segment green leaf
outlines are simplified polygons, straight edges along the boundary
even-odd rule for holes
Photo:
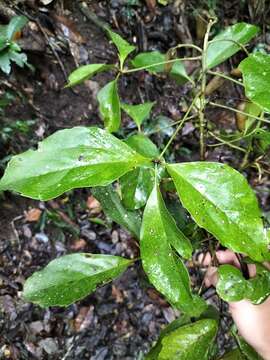
[[[91,190],[94,196],[101,204],[104,212],[110,219],[123,227],[129,231],[139,239],[140,235],[141,219],[140,214],[136,211],[129,211],[124,207],[118,194],[111,185],[106,187],[98,187]]]
[[[152,191],[154,183],[154,175],[153,168],[141,167],[131,171],[120,178],[122,197],[123,203],[126,208],[134,210],[143,207],[146,203]],[[147,158],[154,159],[159,156],[159,151],[154,143],[147,137],[142,134],[137,134],[129,137],[125,142],[138,153]]]
[[[94,127],[74,127],[76,128],[62,130],[55,133],[40,143],[36,151],[30,150],[19,155],[14,156],[9,163],[4,176],[0,181],[0,190],[12,190],[20,193],[25,196],[41,200],[48,200],[58,196],[67,191],[75,188],[108,185],[132,169],[142,165],[146,165],[151,162],[138,154],[127,145],[116,138],[104,130]]]
[[[127,138],[125,142],[128,145],[137,152],[146,158],[155,159],[159,157],[159,151],[156,145],[146,136],[142,134],[136,134]]]
[[[100,113],[104,121],[106,129],[110,132],[115,132],[119,129],[121,121],[121,114],[120,103],[117,86],[117,80],[113,80],[104,86],[98,93],[97,98],[99,103],[99,107]]]
[[[222,244],[235,252],[239,252],[247,254],[253,259],[260,261],[269,258],[268,249],[268,241],[261,217],[262,215],[258,205],[257,198],[244,177],[238,172],[227,165],[214,162],[193,162],[177,164],[167,165],[167,169],[173,180],[176,186],[177,191],[183,205],[189,212],[199,226],[205,229],[216,237]]]
[[[11,60],[16,63],[19,67],[23,68],[27,63],[27,55],[24,53],[20,53],[13,51],[10,50],[8,54],[9,54],[10,61]]]
[[[122,195],[122,200],[125,207],[132,210],[142,208],[146,203],[152,191],[155,180],[154,169],[140,167],[126,174],[120,178],[121,191]]]
[[[8,40],[11,41],[16,33],[16,32],[21,31],[23,27],[27,24],[28,20],[27,17],[23,16],[16,16],[12,18],[8,25],[6,29],[6,35]]]
[[[270,77],[270,56],[262,53],[258,52],[250,55],[240,63],[239,68],[242,72],[245,89],[246,96],[254,103],[260,106],[266,111],[270,112],[270,89],[269,85]]]
[[[85,65],[78,68],[71,73],[68,78],[68,84],[65,86],[68,87],[74,86],[80,84],[86,80],[90,79],[92,77],[98,73],[109,70],[113,67],[112,65],[100,64],[88,64],[90,65]]]
[[[221,358],[218,360],[246,360],[246,359],[242,354],[239,349],[235,349],[227,353]]]
[[[204,319],[193,323],[185,325],[171,332],[162,338],[160,347],[158,348],[153,357],[153,351],[148,355],[146,356],[146,360],[199,360],[209,360],[209,351],[215,339],[218,328],[217,322],[212,319]]]
[[[8,75],[10,73],[11,69],[11,64],[9,55],[8,51],[4,50],[0,52],[0,67],[3,72]]]
[[[109,255],[90,254],[82,253],[67,255],[56,259],[51,262],[42,270],[33,274],[26,282],[24,286],[23,297],[28,301],[38,304],[43,307],[54,306],[67,306],[83,298],[95,290],[98,285],[103,285],[108,282],[117,277],[131,264],[131,261],[123,258]]]
[[[165,66],[164,64],[158,65],[153,65],[166,61],[166,55],[161,53],[158,51],[153,51],[151,52],[141,53],[136,56],[131,62],[134,67],[137,68],[142,68],[147,67],[147,71],[151,73],[155,73],[164,72],[165,70]]]
[[[136,56],[132,61],[132,65],[136,68],[145,68],[145,70],[151,73],[155,73],[166,72],[166,64],[154,65],[161,63],[166,62],[166,54],[163,54],[158,51],[153,51],[151,52],[141,53]],[[190,79],[186,72],[185,68],[183,63],[179,59],[179,61],[174,62],[170,71],[170,76],[174,79],[181,84],[185,83],[186,81],[190,81]]]
[[[121,103],[121,108],[131,117],[133,121],[137,124],[138,128],[140,128],[144,120],[148,119],[153,106],[154,106],[155,102],[147,102],[145,103],[136,105],[132,105]]]
[[[204,309],[205,305],[202,299],[193,296],[190,289],[190,284],[188,272],[179,257],[174,254],[172,246],[184,257],[189,258],[192,252],[192,247],[189,241],[177,227],[173,219],[166,208],[159,189],[157,185],[155,185],[146,205],[144,212],[140,240],[141,255],[143,267],[150,281],[167,299],[173,305],[187,313],[195,315],[201,313]]]
[[[236,332],[238,331],[233,331],[233,334],[237,341],[239,348],[245,359],[250,360],[263,360],[251,346]]]
[[[254,37],[258,34],[259,30],[257,26],[252,25],[242,22],[228,27],[223,31],[213,38],[208,47],[207,54],[207,68],[209,69],[215,67],[229,58],[240,50],[241,50],[241,46],[246,44]]]
[[[261,303],[267,298],[270,293],[270,272],[262,266],[257,265],[257,275],[253,278],[247,281],[243,276],[240,270],[230,265],[223,265],[218,268],[219,275],[219,279],[217,285],[217,291],[220,297],[226,301],[239,301],[243,299],[249,299],[252,303],[257,304]]]
[[[119,57],[120,63],[121,69],[128,55],[136,49],[136,47],[132,45],[131,45],[118,34],[108,29],[107,30],[109,35],[111,39],[117,48],[119,53]]]
[[[270,144],[270,131],[267,131],[263,129],[259,129],[255,132],[254,137],[254,138],[259,140],[261,148],[265,151],[269,148]]]

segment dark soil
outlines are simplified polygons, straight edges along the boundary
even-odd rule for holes
[[[44,309],[24,301],[21,296],[23,284],[26,278],[58,256],[76,251],[111,254],[134,258],[138,257],[138,244],[130,235],[115,224],[109,223],[101,213],[93,208],[90,190],[77,190],[47,204],[7,194],[1,199],[0,222],[0,359],[88,359],[95,360],[124,359],[142,359],[165,325],[179,316],[149,284],[139,264],[129,269],[120,278],[101,288],[85,299],[65,309],[59,308]],[[101,29],[83,16],[78,7],[79,1],[55,1],[46,7],[34,1],[17,1],[17,8],[39,22],[59,55],[61,64],[51,51],[48,42],[33,21],[30,28],[26,29],[21,40],[30,62],[36,69],[35,73],[15,68],[10,77],[1,76],[1,92],[9,90],[16,94],[15,102],[6,109],[3,126],[19,119],[34,121],[28,133],[14,131],[14,135],[5,142],[0,143],[0,155],[4,167],[10,155],[25,150],[56,130],[79,125],[102,125],[98,112],[96,97],[97,91],[114,75],[110,74],[100,75],[73,90],[63,88],[66,82],[61,63],[68,75],[78,65],[100,62],[111,63],[116,62],[116,52]],[[179,0],[166,7],[157,6],[153,12],[143,2],[126,0],[87,1],[91,11],[130,41],[135,41],[141,51],[158,49],[164,52],[178,43],[196,41],[196,16],[204,10],[208,1],[188,2],[184,8]],[[161,114],[175,121],[180,117],[189,100],[188,92],[189,86],[179,87],[173,80],[144,74],[123,78],[120,83],[120,95],[125,102],[156,101],[152,119]],[[220,19],[216,32],[223,26],[238,21],[255,21],[254,13],[246,1],[225,1],[215,9]],[[198,134],[192,123],[188,123],[181,138],[175,143],[174,156],[177,160],[188,161],[198,158]],[[246,173],[258,194],[264,211],[269,211],[269,178],[259,181],[256,170],[250,168]],[[228,147],[216,147],[208,151],[208,159],[227,162],[238,168],[242,162],[241,154],[234,155]],[[216,127],[226,129],[236,129],[234,117],[230,114],[220,111],[207,114]],[[241,95],[235,87],[227,83],[217,95],[234,106],[240,101]],[[227,334],[230,320],[223,320],[223,333],[219,336],[219,348],[224,352],[231,342]],[[68,24],[74,33],[71,45],[60,30],[61,22],[56,15],[73,22]],[[201,274],[191,270],[194,285],[201,281]],[[123,121],[125,131],[131,130],[134,125],[125,117]],[[265,23],[264,14],[257,14],[256,20],[261,24]],[[162,144],[164,139],[156,135],[154,139],[157,144]],[[95,217],[104,220],[104,225],[94,222]],[[232,68],[239,58],[226,66]],[[36,219],[31,218],[31,208],[32,214],[38,214]],[[33,38],[39,44],[36,49]],[[218,306],[214,297],[211,302]],[[266,32],[262,41],[267,41]]]

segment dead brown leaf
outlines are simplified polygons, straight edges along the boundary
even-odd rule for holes
[[[92,196],[89,196],[87,200],[87,207],[90,211],[92,215],[96,215],[100,213],[102,209],[101,204],[98,202],[99,201]]]
[[[39,221],[40,217],[42,213],[43,212],[39,209],[37,208],[33,208],[31,209],[27,212],[25,214],[25,218],[27,222],[35,222]]]

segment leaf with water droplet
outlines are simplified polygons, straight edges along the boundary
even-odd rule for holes
[[[208,69],[216,66],[223,62],[229,58],[240,50],[241,50],[241,46],[246,44],[254,37],[258,34],[259,30],[257,26],[249,24],[242,22],[243,23],[238,23],[228,27],[212,39],[212,42],[210,42],[207,50],[206,63]]]
[[[119,95],[118,96],[117,80],[115,79],[104,86],[98,93],[97,97],[99,104],[99,109],[100,113],[105,125],[106,129],[110,132],[115,132],[119,129],[121,121],[121,113]]]
[[[166,298],[171,304],[189,314],[198,315],[206,308],[203,300],[193,295],[190,288],[190,282],[187,270],[178,256],[173,253],[173,248],[184,257],[189,258],[192,252],[192,247],[189,241],[177,226],[173,219],[166,208],[159,189],[157,185],[155,185],[146,205],[144,212],[140,240],[141,256],[143,267],[150,281]]]
[[[183,325],[163,336],[157,346],[146,356],[145,360],[178,360],[182,359],[189,360],[208,360],[209,358],[211,347],[212,347],[217,333],[218,327],[217,321],[210,319],[203,319],[192,323]]]
[[[42,270],[33,274],[26,282],[24,286],[23,296],[25,300],[38,304],[43,307],[54,306],[67,306],[83,298],[95,290],[98,285],[102,285],[119,276],[133,261],[115,256],[94,254],[78,253],[77,254],[67,255],[56,259],[52,261]]]
[[[268,241],[261,217],[262,215],[255,194],[249,186],[246,179],[238,172],[227,165],[215,162],[192,162],[190,163],[184,163],[167,165],[167,169],[175,184],[178,194],[183,205],[192,215],[197,224],[211,233],[225,246],[236,252],[247,254],[253,259],[259,261],[265,260],[269,258],[268,245]]]
[[[268,269],[258,263],[256,266],[257,271],[257,275],[253,278],[247,281],[243,276],[240,270],[230,265],[223,265],[219,267],[218,271],[219,275],[219,279],[217,285],[217,291],[219,295],[223,300],[231,302],[234,301],[239,301],[245,299],[249,299],[252,303],[257,304],[261,303],[269,296],[270,292],[270,273]]]
[[[243,75],[246,96],[253,102],[264,109],[266,111],[270,112],[270,55],[257,52],[258,53],[251,54],[245,59],[240,63],[239,68]]]
[[[114,190],[112,186],[108,186],[106,187],[101,187],[93,188],[92,192],[95,197],[101,204],[103,210],[108,217],[113,221],[114,221],[129,231],[139,239],[140,230],[141,224],[141,217],[138,211],[130,211],[126,209],[122,203],[118,193]]]
[[[41,142],[36,151],[30,150],[22,154],[13,157],[9,163],[4,175],[0,182],[0,190],[10,190],[18,192],[25,196],[42,200],[48,200],[58,196],[67,191],[75,188],[108,185],[132,169],[142,165],[151,165],[150,160],[143,157],[132,149],[126,144],[104,130],[94,127],[76,127],[71,129],[60,130]]]

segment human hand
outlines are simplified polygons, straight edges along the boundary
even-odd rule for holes
[[[239,333],[245,340],[250,345],[266,360],[270,360],[270,296],[266,301],[259,305],[253,305],[249,300],[244,300],[237,302],[233,302],[229,303],[229,310],[238,329]],[[208,252],[206,256],[200,255],[199,260],[203,266],[208,266],[205,278],[205,284],[207,287],[216,286],[218,279],[218,268],[211,266],[211,256]],[[224,251],[217,251],[216,256],[219,264],[230,264],[240,269],[240,264],[235,254],[229,250]],[[254,277],[256,274],[256,269],[255,265],[248,265],[248,268],[250,277]],[[269,263],[264,265],[270,268]]]

